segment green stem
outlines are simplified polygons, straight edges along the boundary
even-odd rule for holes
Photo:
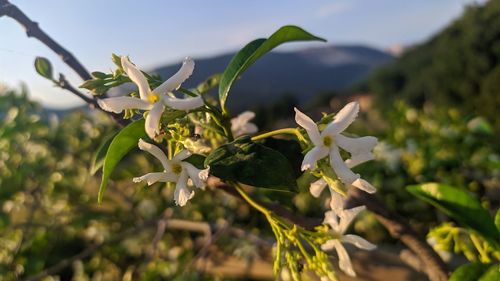
[[[486,252],[483,248],[479,239],[475,234],[470,234],[470,239],[471,237],[472,242],[477,250],[479,252],[481,261],[485,263],[490,263],[491,261],[491,260]]]
[[[257,136],[252,137],[252,141],[255,141],[264,139],[272,136],[284,134],[287,134],[296,136],[298,140],[300,140],[301,141],[306,139],[304,137],[297,128],[282,128],[284,129],[280,129],[265,133],[262,134]]]
[[[243,189],[239,184],[234,184],[235,188],[245,201],[247,202],[253,207],[265,215],[268,219],[272,217],[271,215],[272,215],[271,211],[270,211],[253,200]]]

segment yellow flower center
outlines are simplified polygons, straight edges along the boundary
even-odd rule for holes
[[[159,95],[155,93],[151,93],[148,97],[148,101],[152,104],[156,103],[159,99]]]
[[[176,174],[180,174],[182,172],[182,168],[180,164],[173,164],[172,167],[172,172]]]
[[[323,144],[328,147],[333,143],[334,143],[334,139],[331,139],[333,138],[329,136],[325,136],[324,138],[323,136]]]

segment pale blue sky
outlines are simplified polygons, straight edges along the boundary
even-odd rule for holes
[[[254,0],[250,1],[234,0],[192,0],[174,1],[90,0],[84,1],[36,0],[11,0],[57,41],[70,50],[90,71],[111,69],[112,64],[109,58],[112,52],[130,55],[134,62],[142,68],[148,69],[163,64],[177,61],[184,56],[205,57],[240,48],[247,42],[259,37],[267,36],[282,25],[291,24],[298,25],[311,32],[328,40],[329,44],[361,43],[383,48],[396,44],[410,44],[420,42],[441,29],[462,13],[464,5],[479,1],[467,0],[431,0],[411,1],[389,0]],[[50,107],[64,108],[81,104],[79,99],[53,86],[34,72],[33,63],[35,56],[45,56],[53,62],[56,71],[62,72],[77,85],[82,82],[49,49],[34,39],[28,39],[21,27],[10,18],[2,17],[0,21],[0,82],[15,87],[23,80],[28,86],[33,98]],[[297,43],[288,48],[302,48],[312,44]],[[322,43],[313,43],[317,47]]]

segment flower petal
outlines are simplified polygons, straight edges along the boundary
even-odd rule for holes
[[[178,179],[174,193],[174,198],[175,204],[181,206],[181,207],[186,205],[187,201],[191,199],[194,195],[194,191],[190,191],[187,187],[188,176],[186,171],[183,170],[180,174],[179,179]]]
[[[308,169],[313,170],[316,168],[316,162],[321,159],[327,156],[328,154],[328,149],[325,147],[319,147],[317,146],[312,149],[308,152],[306,154],[303,159],[301,168],[303,172],[304,171]]]
[[[141,139],[139,139],[139,141],[138,145],[140,149],[147,152],[151,154],[159,160],[166,171],[171,171],[169,161],[167,157],[163,151],[158,147],[152,144],[148,143]]]
[[[354,120],[356,118],[359,111],[359,104],[356,102],[352,102],[343,107],[335,116],[333,121],[324,129],[323,134],[331,135],[335,135],[340,133],[346,129]]]
[[[313,197],[318,198],[326,186],[327,184],[327,182],[322,178],[312,183],[311,184],[309,190]]]
[[[323,223],[326,224],[330,225],[331,228],[336,232],[340,233],[339,222],[339,218],[337,213],[331,210],[326,212],[325,211],[324,219]]]
[[[135,177],[133,178],[133,182],[137,183],[139,182],[146,181],[148,185],[151,185],[157,182],[176,182],[177,180],[177,175],[176,175],[172,173],[161,172],[157,172],[155,173],[149,173],[144,175],[140,177]]]
[[[369,152],[368,152],[364,154],[362,154],[352,155],[350,159],[345,160],[346,165],[350,168],[352,168],[358,165],[374,159],[374,157],[373,153]]]
[[[349,234],[347,235],[343,235],[341,239],[342,242],[344,242],[352,244],[361,249],[370,250],[374,250],[376,247],[377,246],[369,242],[363,238],[356,235],[353,235]]]
[[[297,124],[305,129],[309,137],[313,143],[317,146],[323,145],[322,144],[322,143],[319,131],[317,126],[313,120],[305,114],[300,111],[296,108],[294,108],[296,114],[295,115],[295,120]]]
[[[350,276],[355,277],[356,275],[352,266],[350,258],[346,250],[342,244],[337,240],[334,241],[334,246],[338,255],[339,259],[339,265],[340,269]]]
[[[343,160],[340,155],[339,149],[337,145],[333,145],[331,146],[330,155],[330,163],[335,172],[341,181],[345,184],[350,185],[356,180],[360,177],[360,176],[351,171]]]
[[[140,97],[143,100],[147,102],[150,91],[149,85],[146,78],[142,72],[134,65],[130,62],[127,56],[122,56],[121,59],[121,63],[123,68],[125,72],[134,83],[138,86]]]
[[[159,130],[160,120],[162,115],[165,108],[163,104],[159,102],[158,102],[154,104],[152,109],[151,109],[146,117],[145,124],[145,130],[147,134],[151,139],[152,139],[156,138],[154,137],[159,134]]]
[[[167,106],[174,109],[181,110],[190,110],[198,108],[202,106],[203,106],[204,102],[201,96],[196,96],[198,97],[184,98],[184,99],[169,97],[163,97],[163,103]]]
[[[338,240],[335,239],[331,239],[333,240],[329,240],[325,242],[325,243],[321,245],[321,249],[324,251],[329,251],[334,249],[335,247],[335,243],[333,242]]]
[[[201,180],[199,173],[200,175],[201,170],[199,169],[198,169],[191,164],[186,162],[182,162],[182,166],[186,171],[189,177],[192,181],[195,186],[199,188],[203,188],[205,185],[205,184],[202,179]]]
[[[204,181],[207,181],[209,176],[210,170],[210,166],[207,167],[207,168],[200,171],[199,174],[200,179]]]
[[[246,124],[247,123],[252,119],[255,117],[255,113],[251,111],[246,111],[240,114],[236,117],[231,119],[231,120],[232,125],[234,120],[234,123]]]
[[[360,206],[346,210],[342,210],[339,215],[340,219],[339,226],[339,232],[343,234],[347,229],[355,217],[362,211],[366,209],[365,206]]]
[[[131,109],[148,110],[151,108],[151,104],[142,100],[138,98],[123,96],[125,97],[114,97],[102,99],[98,99],[97,101],[100,107],[104,110],[110,112],[119,113],[126,109]]]
[[[339,214],[343,209],[344,203],[344,199],[341,194],[337,193],[334,189],[330,188],[329,187],[331,195],[330,206],[331,210],[337,214]]]
[[[360,179],[355,180],[351,185],[364,191],[371,194],[376,192],[377,191],[375,187],[374,187],[368,182],[363,179],[359,178]]]
[[[189,157],[190,155],[191,157],[191,153],[188,150],[184,149],[182,150],[175,155],[173,159],[175,161],[182,161]]]
[[[186,57],[181,67],[176,74],[175,74],[159,86],[153,90],[153,92],[161,94],[169,92],[179,88],[183,82],[189,78],[193,72],[195,64],[193,60],[189,57]]]
[[[352,138],[339,134],[335,138],[338,145],[343,149],[347,151],[352,155],[363,154],[369,152],[373,150],[377,143],[377,138],[371,136],[367,136],[358,138]]]

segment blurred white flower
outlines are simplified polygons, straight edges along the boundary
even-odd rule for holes
[[[330,202],[330,208],[335,214],[339,214],[343,209],[344,200],[343,199],[342,195],[337,192],[331,187],[327,184],[326,180],[322,178],[310,184],[310,193],[316,198],[318,198],[326,186],[328,186],[330,193],[331,197]]]
[[[148,152],[158,159],[161,163],[164,169],[164,172],[159,172],[149,173],[140,177],[135,177],[132,181],[137,182],[146,181],[149,186],[157,182],[176,182],[176,187],[174,193],[174,199],[176,204],[183,207],[194,195],[194,191],[190,191],[187,186],[189,178],[192,181],[193,185],[199,188],[203,188],[205,184],[204,179],[200,175],[203,170],[198,169],[190,163],[183,161],[191,155],[186,149],[181,151],[173,157],[173,159],[169,160],[163,151],[156,146],[146,142],[140,139],[138,144],[140,149]]]
[[[129,77],[138,87],[140,98],[131,97],[127,96],[107,98],[98,100],[99,106],[104,110],[116,113],[119,113],[126,109],[150,110],[145,121],[145,128],[146,132],[150,138],[154,138],[159,132],[159,125],[162,114],[166,106],[178,110],[189,110],[197,108],[203,105],[203,101],[201,96],[183,99],[167,96],[166,94],[180,87],[183,82],[190,77],[194,69],[194,61],[190,58],[185,59],[179,71],[155,89],[151,90],[145,76],[136,66],[132,64],[126,56],[122,56],[121,59],[122,66],[125,72]]]
[[[329,155],[332,168],[343,183],[349,186],[354,186],[369,193],[373,193],[377,190],[371,184],[361,178],[359,174],[352,172],[350,168],[373,159],[374,157],[371,151],[377,143],[377,139],[371,136],[356,138],[350,138],[341,134],[355,119],[359,110],[359,104],[356,102],[351,102],[339,111],[335,116],[333,121],[327,125],[325,129],[320,133],[318,127],[313,120],[296,108],[295,109],[296,114],[295,119],[298,124],[305,129],[314,146],[305,156],[302,163],[302,170],[315,169],[317,161]],[[339,147],[350,153],[351,158],[344,161],[341,157]]]
[[[354,277],[356,275],[354,271],[348,254],[342,243],[349,243],[354,245],[358,248],[368,250],[373,250],[377,246],[356,235],[344,234],[354,218],[362,211],[366,208],[363,205],[352,209],[342,210],[338,215],[331,211],[326,212],[325,215],[324,223],[329,224],[331,228],[331,233],[334,238],[335,239],[329,240],[322,245],[321,250],[328,251],[335,249],[339,258],[339,266],[342,271],[349,275]]]
[[[258,130],[257,126],[249,121],[253,119],[255,117],[255,113],[251,111],[245,111],[237,116],[237,117],[231,119],[231,130],[235,138],[242,135],[249,134],[255,134]]]

